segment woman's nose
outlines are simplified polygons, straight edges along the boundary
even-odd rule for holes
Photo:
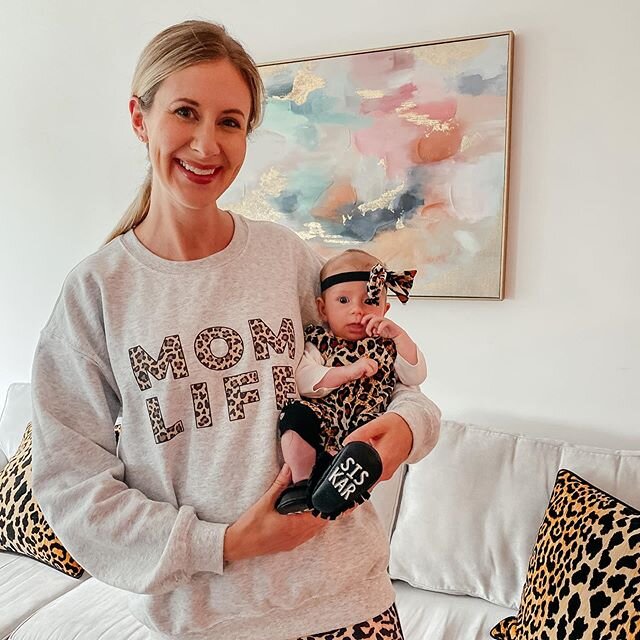
[[[214,156],[220,153],[220,149],[215,128],[216,127],[208,126],[203,124],[195,129],[190,146],[190,148],[204,157]]]

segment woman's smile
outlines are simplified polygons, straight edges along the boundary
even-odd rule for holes
[[[180,159],[176,159],[176,164],[187,179],[196,184],[209,184],[222,172],[222,166],[218,165],[207,167],[203,167],[194,163],[190,163]]]

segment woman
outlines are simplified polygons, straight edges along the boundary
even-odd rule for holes
[[[290,470],[282,464],[275,424],[280,410],[295,393],[293,373],[303,351],[303,322],[315,321],[314,296],[320,265],[317,258],[295,234],[276,224],[252,221],[218,208],[216,202],[242,168],[248,135],[261,119],[262,84],[252,59],[219,25],[191,20],[164,30],[147,45],[136,68],[129,107],[133,129],[149,150],[150,172],[140,194],[105,245],[71,271],[36,350],[33,372],[34,423],[33,486],[44,513],[71,554],[96,578],[131,592],[130,609],[158,638],[287,640],[357,624],[383,625],[402,638],[393,603],[394,594],[386,573],[387,544],[371,505],[366,504],[330,524],[307,513],[283,517],[274,510],[275,499],[290,482]],[[418,461],[438,439],[438,409],[416,391],[404,389],[395,394],[389,413],[363,427],[361,438],[374,444],[382,456],[385,479],[405,460]],[[112,425],[121,411],[122,429],[117,454]]]

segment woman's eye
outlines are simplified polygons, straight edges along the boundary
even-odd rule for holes
[[[175,110],[175,113],[180,116],[184,118],[190,118],[193,114],[193,110],[189,107],[179,107],[179,108]]]
[[[241,124],[236,120],[232,118],[227,118],[223,120],[223,124],[224,126],[228,126],[234,128],[241,128]]]
[[[341,296],[338,300],[340,304],[347,304],[349,301],[349,299],[345,296]]]

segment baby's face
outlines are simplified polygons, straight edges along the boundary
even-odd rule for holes
[[[323,319],[329,326],[331,330],[337,337],[349,340],[360,340],[366,336],[365,326],[361,321],[367,315],[384,316],[389,307],[386,301],[386,292],[384,288],[377,305],[364,303],[367,297],[366,282],[348,282],[337,284],[327,289],[321,298],[317,299],[319,312]]]

